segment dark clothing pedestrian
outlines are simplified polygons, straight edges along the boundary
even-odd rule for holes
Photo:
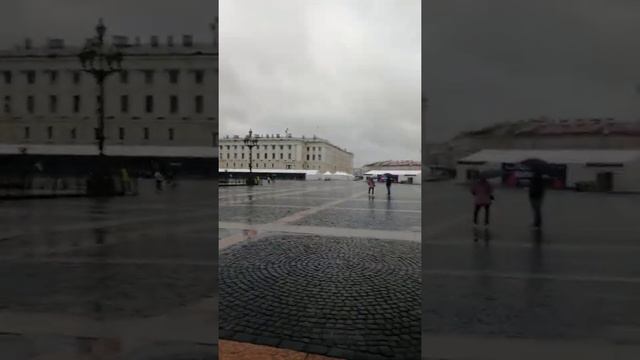
[[[545,192],[545,183],[543,178],[540,173],[535,173],[530,182],[529,189],[529,198],[531,206],[533,211],[534,219],[534,227],[539,228],[542,226],[542,213],[541,209]]]
[[[392,179],[391,176],[387,176],[386,180],[386,184],[388,195],[390,195],[390,191],[392,183]]]
[[[485,218],[484,219],[484,223],[485,225],[489,225],[490,214],[490,210],[491,204],[489,203],[487,204],[475,204],[474,215],[474,224],[477,225],[478,223],[478,216],[481,209],[484,209]]]

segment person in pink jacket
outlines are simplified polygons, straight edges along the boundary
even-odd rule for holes
[[[493,189],[491,185],[484,176],[480,176],[474,183],[471,188],[471,191],[474,197],[474,202],[475,206],[474,211],[474,225],[477,225],[478,215],[480,210],[484,207],[485,213],[485,220],[484,222],[485,226],[489,226],[490,212],[490,208],[493,198]]]

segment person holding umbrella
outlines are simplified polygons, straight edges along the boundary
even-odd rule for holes
[[[487,178],[484,174],[480,174],[477,179],[474,183],[471,188],[471,192],[474,197],[474,219],[473,217],[474,226],[478,226],[478,215],[480,210],[484,208],[485,214],[484,225],[488,227],[490,220],[490,208],[492,201],[494,198],[493,193],[493,189]]]
[[[388,174],[385,174],[386,180],[386,186],[388,194],[388,197],[390,197],[390,191],[392,183],[392,176],[390,173],[386,173]]]
[[[539,159],[529,159],[521,162],[533,172],[533,174],[529,184],[529,200],[533,211],[534,219],[533,227],[536,229],[540,229],[542,225],[542,209],[541,209],[545,192],[545,182],[542,174],[547,171],[548,163]]]

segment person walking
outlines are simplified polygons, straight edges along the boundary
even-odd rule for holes
[[[388,196],[389,198],[390,196],[391,187],[393,180],[391,175],[387,175],[386,178],[386,185]]]
[[[158,170],[156,170],[154,174],[155,181],[156,185],[156,190],[158,191],[162,191],[162,187],[164,179],[164,178],[160,171]]]
[[[491,185],[484,176],[480,176],[474,184],[472,185],[471,192],[474,197],[474,219],[473,217],[474,226],[478,226],[478,215],[481,209],[484,209],[485,212],[484,225],[488,227],[490,220],[490,209],[492,201],[494,198],[493,193],[493,189]]]
[[[540,229],[542,225],[542,216],[541,209],[544,196],[545,192],[545,183],[542,174],[539,172],[535,172],[530,182],[529,187],[529,198],[531,206],[533,211],[534,219],[533,228]]]
[[[370,178],[367,178],[368,188],[368,192],[369,196],[373,197],[374,196],[375,184],[375,183],[372,177],[368,177]]]

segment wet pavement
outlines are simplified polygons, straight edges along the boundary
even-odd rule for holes
[[[216,359],[217,322],[217,265],[215,248],[217,184],[212,181],[183,181],[177,188],[155,193],[152,183],[141,182],[141,196],[109,199],[57,199],[6,201],[0,202],[0,220],[3,230],[0,240],[0,335],[0,353],[11,354],[11,359],[27,359],[50,356],[68,359],[108,356],[120,359]]]
[[[640,243],[640,229],[637,225],[637,215],[640,211],[640,196],[552,191],[547,194],[544,205],[544,227],[539,233],[531,228],[532,217],[526,190],[497,189],[490,228],[476,230],[471,226],[473,205],[468,188],[449,183],[430,183],[423,187],[426,200],[423,204],[424,221],[422,251],[424,300],[423,305],[423,356],[435,355],[428,350],[440,347],[435,339],[446,337],[495,340],[512,339],[530,339],[536,341],[539,348],[577,342],[576,350],[589,341],[603,342],[610,347],[594,352],[612,358],[617,346],[640,346]],[[460,351],[463,341],[450,350],[452,354]],[[498,359],[498,353],[485,354],[483,358]],[[467,346],[470,355],[479,349]]]
[[[251,188],[225,188],[220,191],[221,234],[220,249],[220,338],[339,358],[356,359],[418,359],[420,352],[420,187],[413,185],[397,185],[392,188],[392,197],[380,196],[369,200],[364,182],[311,182],[279,181],[274,184]],[[239,220],[238,214],[256,215]]]

